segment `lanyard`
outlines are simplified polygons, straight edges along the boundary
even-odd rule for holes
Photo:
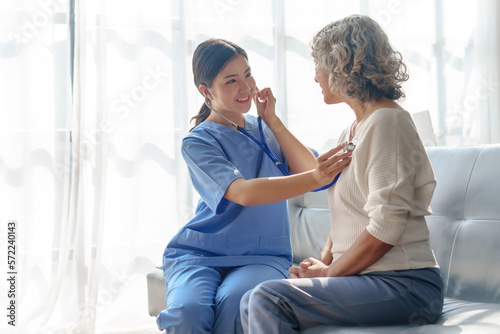
[[[258,122],[260,135],[262,142],[258,140],[247,131],[243,128],[239,126],[236,126],[236,129],[256,143],[267,155],[274,163],[280,170],[284,176],[291,175],[291,174],[276,157],[272,152],[266,142],[263,131],[262,123],[262,119],[259,115]],[[335,184],[341,174],[339,173],[330,184],[321,187],[312,191],[315,192],[324,190],[330,187]]]

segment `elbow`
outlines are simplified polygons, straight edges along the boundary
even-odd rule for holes
[[[374,245],[373,246],[369,253],[372,258],[371,262],[374,263],[387,254],[394,246],[394,245],[383,242],[377,239],[378,243]]]
[[[228,189],[224,195],[225,196],[223,197],[232,202],[246,207],[252,205],[252,200],[251,195],[250,197],[247,190],[242,187],[243,183],[240,181],[235,181]]]
[[[245,194],[241,194],[238,196],[232,201],[240,205],[245,207],[255,205],[250,197],[251,196],[246,196]]]
[[[262,185],[270,181],[263,178],[258,178],[250,180],[246,180],[242,178],[239,178],[232,183],[227,190],[224,196],[227,200],[245,207],[249,206],[264,205],[284,200],[287,198],[280,198],[273,193],[273,189],[271,187]]]

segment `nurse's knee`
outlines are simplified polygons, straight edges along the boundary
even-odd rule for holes
[[[187,303],[176,307],[174,306],[169,306],[165,311],[161,312],[157,319],[157,323],[160,330],[165,329],[170,333],[169,328],[174,333],[207,333],[211,332],[214,322],[214,306],[198,303]]]

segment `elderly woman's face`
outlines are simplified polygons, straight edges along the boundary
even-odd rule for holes
[[[324,96],[324,102],[327,104],[334,104],[342,102],[338,95],[332,92],[329,86],[329,75],[327,70],[319,66],[316,66],[315,71],[315,81],[318,82],[322,90],[322,92]]]

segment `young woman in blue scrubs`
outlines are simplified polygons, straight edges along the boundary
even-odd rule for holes
[[[163,267],[167,289],[166,300],[168,307],[157,318],[158,328],[169,333],[242,333],[239,315],[239,303],[243,294],[265,280],[289,277],[288,269],[291,265],[291,246],[287,205],[285,200],[328,184],[349,162],[350,153],[343,153],[340,146],[317,158],[290,133],[275,114],[275,98],[269,88],[258,90],[249,65],[246,52],[235,44],[221,39],[212,39],[199,44],[193,55],[194,84],[205,97],[205,102],[195,119],[196,125],[182,143],[182,154],[188,166],[193,185],[201,197],[193,219],[185,225],[167,245],[163,258]],[[284,176],[273,162],[256,143],[236,129],[233,123],[257,138],[261,139],[256,117],[246,114],[250,109],[253,100],[256,104],[258,113],[265,122],[264,131],[266,141],[272,152],[294,175]]]

